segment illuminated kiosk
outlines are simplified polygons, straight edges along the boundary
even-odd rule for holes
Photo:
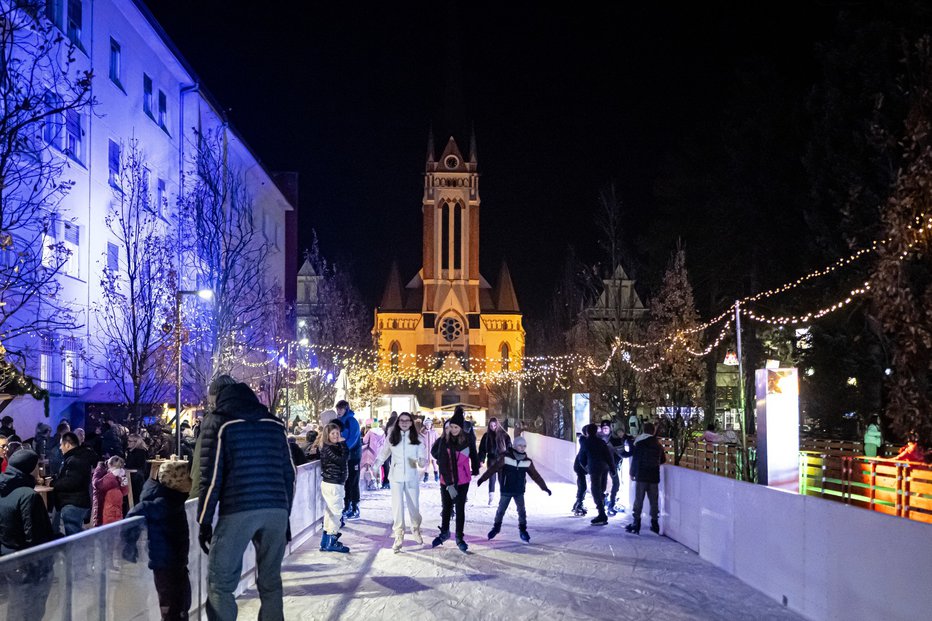
[[[757,463],[758,483],[765,485],[798,493],[799,464],[799,396],[797,368],[768,368],[756,370]]]

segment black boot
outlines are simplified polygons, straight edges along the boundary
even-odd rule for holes
[[[660,535],[660,530],[659,523],[657,519],[652,519],[651,521],[650,530],[656,534]]]
[[[640,519],[634,519],[631,523],[626,526],[625,529],[628,533],[639,534],[640,528]]]
[[[596,517],[591,520],[591,525],[604,525],[608,524],[608,519],[606,514],[602,510]]]

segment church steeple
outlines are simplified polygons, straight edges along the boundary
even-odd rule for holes
[[[391,267],[388,281],[381,300],[380,309],[385,310],[401,310],[403,307],[401,281],[397,261],[393,261]]]
[[[520,311],[507,263],[503,260],[498,281],[498,287],[496,303],[496,311],[502,313],[506,312],[510,313],[512,312],[516,313]]]
[[[477,149],[476,142],[475,129],[474,124],[471,128],[470,138],[469,153],[469,162],[472,164],[477,164]]]
[[[435,162],[435,148],[434,141],[433,124],[431,124],[429,130],[427,148],[427,164]]]

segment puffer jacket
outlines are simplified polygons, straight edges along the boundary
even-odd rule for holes
[[[503,472],[503,478],[501,484],[501,494],[508,495],[523,495],[526,490],[526,475],[530,475],[532,479],[544,491],[549,491],[545,482],[534,466],[532,461],[528,458],[526,453],[520,453],[512,448],[510,448],[492,464],[478,480],[477,485],[480,485],[492,476],[499,472]]]
[[[445,436],[441,436],[433,445],[432,453],[437,462],[441,482],[445,485],[459,485],[468,484],[473,476],[477,476],[479,472],[479,462],[474,435],[466,432],[465,429],[459,436],[464,438],[462,444],[450,445]]]
[[[4,474],[0,476],[0,545],[5,553],[10,553],[52,541],[54,538],[47,510],[39,494],[34,491],[36,480],[29,474],[25,474],[10,465]]]
[[[426,446],[419,440],[418,444],[412,444],[408,433],[401,433],[399,443],[393,446],[388,439],[384,443],[374,464],[376,471],[390,456],[391,462],[388,479],[392,483],[407,483],[418,484],[418,467],[422,468],[426,465],[427,455]]]
[[[348,477],[348,450],[345,442],[339,442],[335,444],[323,444],[320,449],[321,472],[323,482],[339,485],[344,485]]]
[[[660,483],[660,465],[666,461],[665,453],[663,448],[656,436],[642,433],[635,440],[630,469],[630,476],[633,481],[644,483]]]
[[[342,427],[342,435],[346,441],[346,444],[349,451],[349,461],[360,461],[362,456],[362,441],[361,430],[358,422],[355,417],[355,413],[350,409],[346,409],[344,415],[335,419]],[[385,432],[388,433],[388,427]]]
[[[185,506],[188,494],[172,489],[153,479],[148,479],[145,484],[140,495],[140,502],[129,511],[127,518],[141,516],[145,518],[148,532],[149,569],[169,569],[187,566],[190,541]],[[124,532],[124,541],[134,548],[140,533],[140,528],[126,528]]]
[[[111,473],[105,464],[99,464],[92,475],[93,495],[92,526],[99,526],[109,524],[123,519],[123,498],[129,494],[129,487]]]
[[[221,516],[250,510],[280,508],[290,512],[295,490],[296,471],[292,461],[284,423],[271,416],[247,384],[240,383],[223,387],[217,399],[216,410],[204,418],[201,434],[200,470],[198,502],[198,523],[211,524],[217,505]]]
[[[98,461],[98,455],[84,444],[65,454],[59,475],[53,482],[55,505],[59,510],[64,506],[71,505],[87,509],[91,509],[91,475]]]

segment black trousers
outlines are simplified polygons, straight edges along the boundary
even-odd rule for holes
[[[604,506],[604,495],[608,477],[608,470],[603,470],[591,473],[591,493],[599,515],[603,515],[605,511]]]
[[[154,578],[162,621],[181,621],[189,619],[188,612],[192,603],[192,593],[187,566],[168,569],[153,569]]]
[[[618,472],[618,468],[613,468],[609,471],[609,475],[611,479],[610,502],[614,505],[616,501],[618,492],[620,487],[620,481]]]
[[[441,485],[442,512],[441,531],[448,532],[450,523],[451,514],[454,507],[456,508],[456,538],[462,538],[464,533],[465,513],[467,494],[469,487],[469,483],[455,486],[457,493],[456,498],[451,498],[446,486]]]
[[[358,505],[360,498],[359,483],[360,485],[360,459],[351,460],[348,461],[348,476],[345,485],[344,510],[348,509],[352,505],[354,506]]]
[[[577,487],[576,502],[583,502],[587,489],[587,475],[585,471],[574,466],[574,470],[577,480]]]

